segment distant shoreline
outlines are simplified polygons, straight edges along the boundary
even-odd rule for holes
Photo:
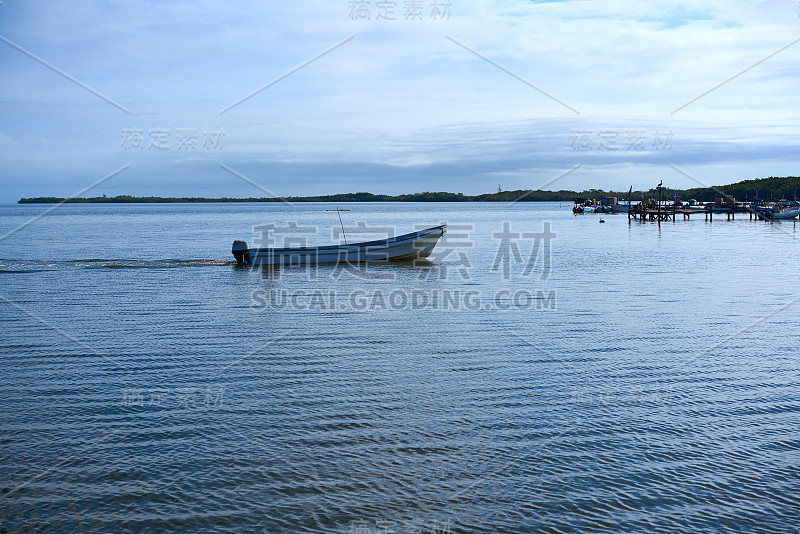
[[[313,197],[263,197],[233,198],[225,197],[217,198],[195,197],[137,197],[125,195],[114,197],[64,198],[56,197],[45,197],[23,198],[19,200],[17,204],[39,204],[72,203],[78,204],[93,203],[109,204],[118,203],[264,203],[287,202],[443,202],[473,202],[512,201],[524,196],[520,201],[572,201],[577,193],[569,193],[565,195],[555,195],[551,192],[538,192],[537,198],[525,191],[508,192],[518,194],[507,198],[498,198],[499,194],[471,196],[455,193],[421,193],[395,196],[364,193],[328,195]],[[506,193],[501,193],[502,197],[507,197]]]
[[[576,198],[593,198],[600,199],[608,197],[628,198],[629,192],[590,189],[582,191],[561,190],[557,191],[531,190],[502,191],[474,196],[447,192],[427,192],[398,195],[383,195],[364,192],[314,196],[229,198],[183,197],[168,197],[119,195],[112,197],[43,197],[21,198],[17,203],[22,204],[95,203],[109,204],[114,203],[205,203],[258,202],[492,202],[571,201]],[[676,197],[686,200],[711,201],[720,196],[727,195],[740,198],[785,199],[796,198],[796,193],[800,186],[800,178],[791,176],[747,180],[728,185],[680,190],[663,188],[661,193],[664,199]],[[630,199],[654,198],[658,192],[654,189],[644,191],[640,190],[630,192]]]

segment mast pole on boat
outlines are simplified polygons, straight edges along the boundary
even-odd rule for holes
[[[325,210],[328,211],[336,211],[340,221],[340,223],[342,230],[345,243],[345,245],[347,245],[346,234],[343,225],[340,213],[343,211],[350,211],[348,210],[340,210],[337,205],[337,208],[334,210]]]

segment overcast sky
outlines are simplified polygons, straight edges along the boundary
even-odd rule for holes
[[[323,194],[359,191],[396,194],[429,190],[477,193],[516,189],[650,188],[661,180],[670,188],[729,183],[747,178],[798,175],[800,83],[800,5],[797,0],[587,1],[337,0],[292,2],[241,1],[223,8],[218,1],[122,2],[3,0],[0,4],[0,154],[1,202],[13,202],[23,196],[70,196],[122,168],[84,195],[262,196]]]

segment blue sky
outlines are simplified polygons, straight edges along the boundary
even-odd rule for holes
[[[476,193],[527,188],[561,189],[651,187],[661,180],[671,188],[726,183],[754,177],[797,175],[800,90],[800,5],[795,1],[570,1],[550,2],[438,0],[384,0],[383,7],[394,5],[394,21],[379,17],[381,1],[238,2],[233,7],[214,2],[52,2],[4,0],[0,4],[0,180],[0,202],[13,202],[23,196],[70,196],[127,164],[126,169],[95,187],[87,195],[261,196],[322,194],[358,191],[394,194],[430,190]],[[221,114],[228,107],[275,80],[274,84]],[[30,55],[62,71],[61,75]]]

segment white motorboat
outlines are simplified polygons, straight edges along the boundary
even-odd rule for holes
[[[231,251],[238,262],[256,265],[298,265],[324,263],[352,263],[374,261],[408,260],[428,257],[432,252],[439,238],[444,235],[448,225],[441,225],[383,240],[341,245],[334,245],[313,247],[267,248],[250,248],[246,241],[235,240]]]

